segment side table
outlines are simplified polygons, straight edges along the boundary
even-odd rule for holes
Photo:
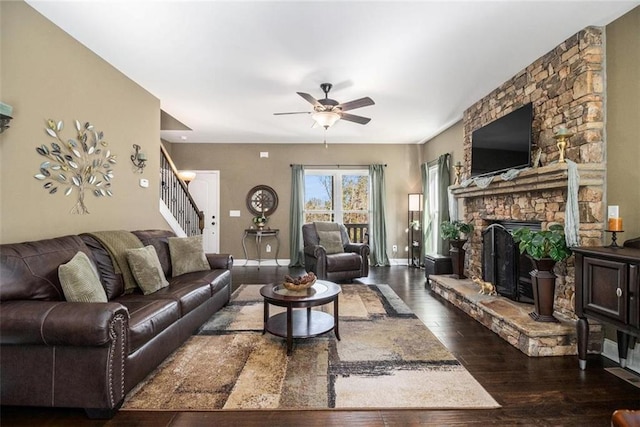
[[[274,238],[276,242],[276,247],[274,259],[275,259],[276,265],[280,266],[278,258],[280,243],[278,235],[279,233],[279,229],[245,229],[242,241],[242,244],[245,257],[245,262],[244,266],[246,266],[249,260],[247,252],[246,241],[248,237],[253,237],[253,241],[255,242],[258,265],[259,270],[262,259],[262,238]]]

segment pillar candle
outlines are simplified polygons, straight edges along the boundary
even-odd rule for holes
[[[611,231],[621,231],[623,230],[622,225],[622,218],[609,218],[608,221],[608,229]]]

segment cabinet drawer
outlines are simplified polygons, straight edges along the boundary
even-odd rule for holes
[[[629,322],[632,327],[636,328],[640,328],[640,265],[636,264],[631,264],[629,267]]]
[[[585,256],[583,263],[583,306],[585,313],[594,313],[622,323],[628,323],[629,284],[628,279],[628,264],[607,259],[602,259]]]

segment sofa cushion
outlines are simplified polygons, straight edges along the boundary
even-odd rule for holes
[[[341,234],[339,230],[334,231],[318,231],[319,241],[320,245],[324,247],[327,254],[333,254],[345,252],[344,251]]]
[[[120,296],[115,300],[125,306],[129,312],[129,344],[128,353],[131,354],[143,346],[174,323],[180,319],[180,310],[178,301],[170,299],[153,298],[150,296],[144,296],[137,293]]]
[[[135,279],[143,294],[147,295],[155,292],[169,285],[165,277],[157,255],[153,246],[150,245],[143,248],[127,250],[127,258],[131,270]]]
[[[179,237],[172,237],[168,239],[171,258],[172,270],[172,276],[175,277],[187,273],[211,269],[204,252],[202,240],[202,235],[195,236],[181,238]]]
[[[108,251],[99,241],[89,234],[84,233],[80,235],[80,237],[87,247],[90,249],[108,299],[111,300],[124,294],[124,281],[121,273],[117,273],[113,264],[112,259]]]
[[[65,298],[68,302],[108,302],[107,297],[94,266],[85,253],[79,251],[69,262],[60,265],[58,269],[58,274]]]
[[[140,239],[144,246],[150,245],[154,246],[163,269],[164,275],[168,278],[172,276],[171,265],[170,250],[169,252],[168,238],[177,236],[171,231],[167,230],[140,230],[131,232],[134,234]]]
[[[162,298],[175,300],[179,303],[180,311],[180,315],[184,316],[208,300],[212,296],[211,288],[208,282],[201,280],[184,280],[184,274],[170,280],[170,286],[162,289],[149,297]]]

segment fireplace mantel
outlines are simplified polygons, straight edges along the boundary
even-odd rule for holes
[[[469,187],[465,187],[459,185],[449,186],[454,197],[459,198],[468,198],[490,196],[500,194],[509,194],[560,188],[566,188],[568,179],[568,168],[566,163],[556,163],[551,165],[535,168],[528,169],[521,172],[515,179],[508,181],[503,180],[500,176],[496,176],[487,188],[481,188],[472,183]],[[577,165],[580,177],[579,186],[604,186],[605,165],[601,163],[586,163]]]

